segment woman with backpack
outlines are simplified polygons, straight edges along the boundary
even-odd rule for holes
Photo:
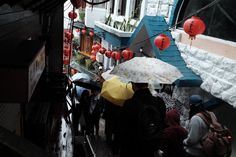
[[[201,113],[207,112],[213,115],[215,114],[212,112],[206,111],[203,107],[203,101],[201,96],[199,95],[192,95],[191,97],[190,95],[189,101],[190,105],[189,118],[190,119],[189,124],[188,131],[189,129],[188,137],[183,141],[184,147],[185,145],[186,157],[204,157],[206,156],[202,148],[201,142],[203,138],[207,136],[208,130],[209,130],[207,125],[204,121],[198,114]]]

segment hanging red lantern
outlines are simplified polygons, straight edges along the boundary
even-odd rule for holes
[[[133,57],[133,53],[130,49],[126,49],[122,51],[122,54],[121,54],[124,59],[127,60],[131,59]]]
[[[94,36],[94,32],[90,31],[89,34],[90,37],[93,37]]]
[[[69,64],[69,57],[67,56],[63,56],[63,64]]]
[[[74,31],[79,32],[80,32],[80,29],[77,29]]]
[[[67,49],[71,46],[69,44],[64,43],[64,49]]]
[[[100,49],[100,45],[96,44],[92,46],[92,50],[97,51]]]
[[[160,34],[162,35],[158,35],[154,40],[154,43],[158,49],[159,48],[161,51],[169,47],[170,45],[170,39],[167,35],[163,34]]]
[[[95,55],[91,55],[90,58],[91,60],[95,61],[96,60],[96,56]]]
[[[83,35],[86,34],[86,29],[82,29],[82,31],[81,31]]]
[[[64,54],[65,56],[69,56],[71,51],[70,52],[70,48],[64,48]]]
[[[97,51],[93,50],[92,50],[91,53],[91,55],[95,55],[96,57]]]
[[[129,59],[132,59],[134,55],[135,54],[131,51],[129,51]]]
[[[105,51],[105,53],[106,57],[110,58],[112,53],[112,51],[109,50]]]
[[[101,47],[99,50],[100,53],[103,54],[107,51],[106,50],[104,47]]]
[[[102,47],[100,43],[96,42],[98,43],[96,43],[98,50]]]
[[[73,39],[74,36],[72,32],[68,31],[65,33],[65,36],[69,41]]]
[[[111,55],[112,58],[116,60],[120,60],[121,57],[119,52],[117,51],[113,51]]]
[[[73,11],[70,11],[68,14],[68,15],[71,20],[75,20],[73,19],[77,18],[77,13]]]
[[[192,16],[191,18],[186,20],[183,25],[184,30],[188,35],[189,33],[189,37],[192,41],[192,39],[195,39],[196,35],[201,34],[205,31],[205,27],[206,27],[204,22],[198,17],[196,16]]]

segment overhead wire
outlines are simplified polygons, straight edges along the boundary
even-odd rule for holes
[[[214,1],[201,8],[195,12],[191,14],[190,14],[182,19],[182,20],[169,27],[168,28],[168,29],[162,31],[151,36],[150,37],[135,43],[133,44],[136,45],[137,45],[146,41],[165,32],[170,30],[171,29],[175,27],[186,20],[187,19],[193,16],[194,15],[195,15],[206,9],[210,8],[211,7],[220,1],[222,0],[214,0]]]
[[[64,9],[64,12],[70,8],[71,4],[70,2],[66,9]]]

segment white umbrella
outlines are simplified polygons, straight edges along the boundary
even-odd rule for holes
[[[114,68],[110,73],[118,76],[127,81],[129,81],[137,83],[148,83],[152,84],[157,81],[160,83],[165,84],[171,84],[175,81],[183,76],[179,70],[175,67],[167,63],[155,58],[139,57],[134,57],[134,58],[128,61],[122,63],[114,67]]]
[[[84,73],[81,73],[79,72],[75,74],[72,76],[72,81],[78,80],[83,78],[89,80],[91,80],[90,76]],[[76,88],[77,96],[80,97],[83,91],[88,89],[78,86],[76,86]]]

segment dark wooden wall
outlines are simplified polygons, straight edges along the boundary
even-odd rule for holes
[[[15,48],[20,42],[29,38],[33,39],[38,38],[41,34],[42,24],[40,20],[39,14],[31,12],[32,11],[27,10],[23,10],[21,7],[17,6],[11,7],[5,4],[0,7],[0,53],[5,53],[9,52]]]
[[[46,52],[47,66],[46,68],[47,72],[62,72],[62,63],[63,55],[62,57],[63,41],[63,2],[61,4],[45,12],[35,10],[33,11],[25,9],[17,5],[13,6],[6,4],[0,6],[0,58],[6,54],[10,54],[14,51],[17,51],[16,47],[23,41],[29,39],[33,40],[38,39],[45,41],[46,45]],[[24,55],[24,52],[18,52],[21,53]]]
[[[44,94],[50,88],[48,84],[46,73],[61,73],[63,64],[63,21],[64,15],[63,4],[63,0],[53,1],[47,0],[31,1],[30,2],[35,2],[30,9],[24,8],[18,5],[11,6],[6,4],[1,5],[3,1],[0,1],[0,57],[3,61],[3,57],[14,58],[13,60],[17,60],[19,55],[13,55],[17,53],[24,56],[26,52],[22,52],[17,48],[19,44],[25,40],[41,40],[45,42],[46,62],[46,66],[45,71],[41,77],[32,96],[30,101],[25,103],[20,104],[21,108],[20,120],[18,120],[19,126],[16,126],[11,130],[16,130],[20,127],[21,132],[19,134],[42,148],[47,146],[38,144],[36,139],[40,139],[44,144],[51,140],[49,137],[51,132],[56,129],[51,125],[53,121],[59,121],[60,119],[58,112],[60,112],[61,102],[53,102],[57,100],[48,100],[53,94],[57,94],[58,90],[55,90],[48,95]],[[40,130],[43,135],[33,134],[31,139],[31,134],[34,130],[31,124],[36,124],[38,121],[34,121],[38,117],[35,115],[40,115],[46,119]],[[4,62],[0,62],[0,68],[6,69],[12,66],[10,65],[13,61],[9,62],[7,68]],[[20,81],[18,75],[16,77],[18,82],[15,84],[24,84],[27,86],[28,81],[24,82]],[[0,121],[0,126],[5,126],[1,124],[9,124],[11,118],[5,119],[4,123]],[[1,74],[1,81],[6,82],[7,77],[4,77],[4,74]],[[8,88],[5,92],[13,93]],[[11,103],[11,99],[7,105],[15,105]],[[13,114],[10,114],[9,117],[15,118]],[[17,87],[18,86],[9,84],[9,86]],[[1,94],[0,97],[0,104],[6,102],[1,102]],[[48,112],[43,112],[46,108]],[[36,4],[40,1],[39,5]],[[57,82],[58,78],[54,81]],[[33,116],[30,115],[34,112]],[[3,90],[1,86],[0,90]],[[0,147],[0,153],[1,151],[1,145]],[[51,106],[56,106],[55,108]]]

